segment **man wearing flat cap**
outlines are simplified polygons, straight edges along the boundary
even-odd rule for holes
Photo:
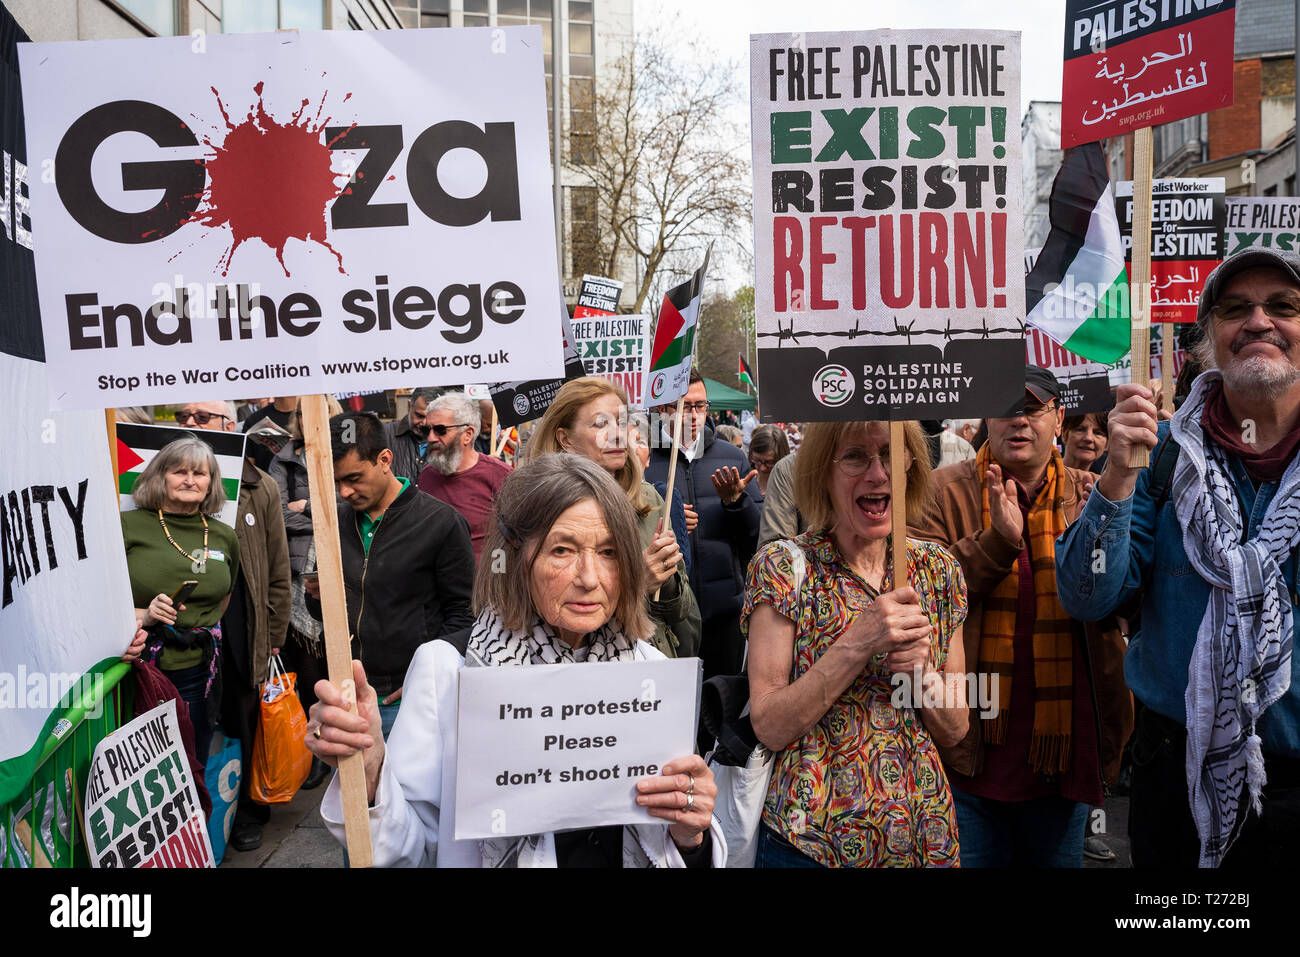
[[[1109,422],[1109,459],[1084,512],[1057,548],[1059,594],[1066,611],[1083,618],[1140,607],[1140,626],[1132,638],[1125,664],[1127,683],[1142,706],[1134,741],[1129,827],[1135,866],[1278,866],[1292,863],[1300,840],[1300,685],[1293,681],[1297,547],[1300,543],[1300,470],[1295,466],[1300,438],[1300,255],[1249,249],[1226,260],[1207,278],[1196,319],[1205,335],[1196,350],[1203,372],[1170,422],[1158,423],[1150,389],[1136,385],[1121,386]],[[1128,467],[1134,448],[1154,449],[1148,469]]]
[[[1054,543],[1083,508],[1095,475],[1065,466],[1055,443],[1064,422],[1058,382],[1049,369],[1027,367],[1024,409],[1018,416],[987,419],[988,439],[973,459],[935,471],[936,499],[910,534],[944,544],[960,562],[967,584],[970,610],[962,633],[968,666],[974,664],[978,694],[967,693],[973,710],[969,734],[955,747],[940,749],[957,811],[961,864],[965,867],[1081,867],[1089,806],[1102,804],[1102,771],[1113,779],[1132,721],[1131,699],[1122,679],[1123,640],[1118,630],[1072,621],[1056,598]]]

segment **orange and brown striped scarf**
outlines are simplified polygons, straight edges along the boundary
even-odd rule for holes
[[[1024,538],[1028,548],[1036,602],[1032,644],[1035,699],[1029,762],[1035,772],[1051,774],[1065,771],[1069,767],[1071,748],[1073,679],[1072,670],[1073,644],[1072,624],[1057,600],[1053,543],[1066,529],[1062,497],[1067,474],[1060,453],[1053,448],[1044,484],[1030,507]],[[1004,743],[1008,727],[1014,668],[1014,642],[1019,594],[1020,560],[984,601],[978,668],[981,673],[998,675],[998,717],[984,722],[984,741],[997,744]],[[976,456],[982,496],[982,528],[991,529],[987,471],[993,459],[987,442]]]

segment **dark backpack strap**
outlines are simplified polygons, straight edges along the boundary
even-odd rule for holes
[[[1172,476],[1180,454],[1180,447],[1171,434],[1155,449],[1154,458],[1151,464],[1151,476],[1148,486],[1148,490],[1155,504],[1155,512],[1157,516],[1168,499],[1172,484]]]

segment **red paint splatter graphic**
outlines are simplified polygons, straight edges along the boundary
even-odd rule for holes
[[[310,102],[305,98],[287,123],[281,123],[267,113],[263,100],[264,83],[258,82],[253,89],[259,99],[240,123],[233,124],[216,88],[211,88],[226,125],[221,143],[205,137],[203,142],[215,152],[205,159],[208,183],[192,220],[213,228],[229,228],[232,242],[219,264],[223,275],[227,276],[234,253],[244,243],[257,239],[273,250],[286,276],[290,274],[283,255],[290,239],[316,243],[326,248],[336,257],[340,273],[345,273],[342,258],[326,239],[326,208],[347,186],[347,174],[336,173],[331,167],[331,150],[321,135],[331,118],[320,118],[328,91],[323,94],[314,117],[304,117]]]

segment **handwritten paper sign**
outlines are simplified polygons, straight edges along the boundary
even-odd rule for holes
[[[700,660],[690,659],[517,667],[467,667],[461,671],[459,688],[455,835],[457,840],[515,836],[562,830],[657,821],[635,802],[636,780],[657,774],[664,763],[693,753],[701,680]]]
[[[1217,109],[1232,104],[1235,0],[1066,0],[1062,111],[1062,145],[1066,148]]]

